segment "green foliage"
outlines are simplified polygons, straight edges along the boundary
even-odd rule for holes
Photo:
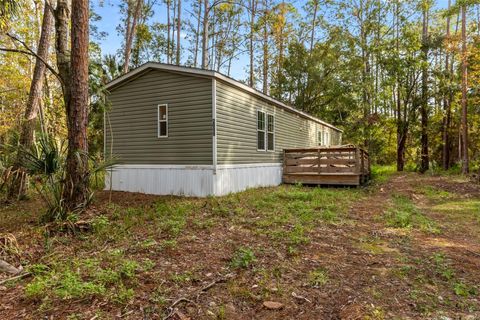
[[[98,215],[100,216],[96,216],[92,219],[91,224],[94,232],[97,233],[102,233],[106,230],[110,223],[108,218],[107,217],[103,215]]]
[[[133,299],[135,295],[135,291],[131,288],[127,288],[122,284],[119,285],[117,293],[113,296],[113,300],[118,303],[124,305],[128,303]]]
[[[327,270],[326,270],[322,268],[318,268],[309,272],[308,277],[308,281],[311,286],[315,287],[319,287],[323,286],[329,282],[329,278]]]
[[[196,280],[197,279],[193,273],[189,271],[179,274],[175,274],[171,276],[171,280],[178,284],[180,284]]]
[[[99,297],[103,297],[115,302],[122,304],[128,303],[134,297],[134,291],[132,287],[137,273],[142,270],[137,262],[123,257],[123,253],[114,251],[104,256],[102,259],[91,258],[87,259],[75,259],[70,262],[58,262],[50,266],[38,264],[32,265],[29,269],[33,276],[33,280],[25,287],[25,294],[28,298],[40,301],[45,304],[56,299],[66,300]]]
[[[423,231],[436,234],[440,233],[440,229],[438,227],[436,223],[427,217],[414,205],[410,199],[404,196],[394,196],[392,200],[393,200],[393,206],[386,211],[385,218],[388,226],[395,228],[418,228]]]
[[[372,165],[371,168],[371,176],[373,181],[379,183],[383,183],[387,181],[390,176],[396,172],[396,167],[392,165]]]
[[[464,297],[472,296],[476,296],[477,294],[477,289],[476,291],[475,287],[469,286],[464,283],[460,281],[455,283],[454,284],[453,288],[456,295]]]
[[[106,289],[103,285],[92,282],[82,280],[79,274],[70,270],[67,270],[59,274],[55,272],[52,272],[45,275],[36,277],[34,281],[27,285],[25,289],[25,293],[28,298],[39,299],[43,298],[48,291],[51,290],[54,296],[64,300],[78,298],[92,297],[96,295],[103,295]]]
[[[185,227],[187,220],[187,215],[190,208],[189,204],[181,205],[168,205],[164,202],[160,202],[156,204],[156,208],[157,222],[159,227],[162,231],[166,232],[172,236],[178,236]]]
[[[254,252],[251,248],[244,247],[240,247],[234,254],[231,261],[230,265],[234,268],[249,268],[256,260],[256,258]]]

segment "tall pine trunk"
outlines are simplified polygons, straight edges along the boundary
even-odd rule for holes
[[[256,1],[258,0],[250,0],[250,20],[249,25],[250,23],[249,44],[249,85],[250,87],[254,87],[255,83],[254,72],[254,35],[255,25],[256,5]]]
[[[180,43],[181,39],[181,0],[178,0],[177,11],[177,35],[176,54],[176,64],[179,65],[180,63],[180,53],[181,47]]]
[[[312,22],[312,27],[310,39],[310,53],[312,52],[314,45],[315,34],[316,24],[317,15],[318,5],[318,0],[314,0],[314,4],[313,2],[314,8]]]
[[[442,166],[444,170],[448,170],[450,166],[450,134],[449,134],[451,118],[451,90],[450,86],[451,76],[449,64],[450,53],[447,48],[445,55],[445,71],[447,75],[447,82],[448,86],[443,98],[444,112],[443,120],[442,137]],[[446,22],[446,36],[447,46],[450,41],[450,15],[447,15]],[[448,0],[448,11],[451,6],[451,0]]]
[[[171,27],[170,8],[171,0],[167,0],[166,2],[167,8],[167,53],[166,51],[167,59],[167,64],[170,64],[171,62]]]
[[[70,91],[71,93],[66,105],[68,140],[68,149],[66,163],[66,171],[64,191],[64,208],[67,210],[73,210],[87,203],[89,195],[88,188],[88,147],[87,136],[88,114],[88,71],[89,59],[88,55],[89,37],[89,0],[72,0],[71,31]]]
[[[397,157],[396,161],[397,171],[404,171],[405,159],[406,137],[407,132],[404,127],[406,125],[402,119],[402,113],[400,85],[399,73],[397,71],[396,76],[396,108],[397,150]],[[399,54],[399,38],[400,34],[399,17],[399,1],[396,2],[394,17],[396,22],[395,29],[396,53]]]
[[[264,0],[264,10],[263,33],[263,57],[262,72],[263,88],[262,90],[264,94],[268,94],[268,82],[269,64],[268,62],[269,58],[268,35],[268,14],[269,16],[268,9],[268,0]]]
[[[131,52],[132,51],[133,39],[135,38],[138,21],[140,17],[142,9],[143,0],[137,0],[135,6],[131,24],[130,23],[130,6],[128,6],[128,11],[129,18],[127,18],[126,35],[125,43],[124,58],[123,73],[127,73],[129,71],[129,67]]]
[[[28,98],[21,129],[19,143],[22,148],[30,148],[34,142],[34,133],[38,115],[40,110],[44,84],[46,68],[45,64],[38,57],[36,60]],[[42,23],[40,37],[37,49],[37,55],[45,61],[48,61],[48,53],[50,46],[50,39],[52,31],[53,21],[53,14],[52,9],[48,3],[45,2]],[[18,172],[8,191],[8,198],[13,199],[15,198],[20,199],[24,197],[27,191],[26,175],[24,168],[22,168],[23,158],[23,153],[19,151],[13,170]]]
[[[468,141],[468,133],[467,110],[467,60],[466,25],[466,6],[464,3],[461,8],[462,20],[462,53],[461,76],[461,89],[462,87],[461,106],[461,153],[462,173],[466,175],[469,171]]]
[[[195,37],[195,43],[194,62],[194,67],[197,67],[198,59],[199,42],[200,34],[200,29],[202,18],[202,0],[198,0],[198,10],[197,25]]]
[[[202,69],[207,69],[208,65],[208,53],[209,31],[209,2],[208,0],[204,0],[204,13],[203,22],[202,43],[202,63],[201,65]]]
[[[428,11],[427,4],[424,4],[423,13],[423,20],[422,43],[423,66],[422,67],[422,93],[421,116],[421,161],[420,172],[422,173],[426,172],[429,168],[429,157],[428,134]]]

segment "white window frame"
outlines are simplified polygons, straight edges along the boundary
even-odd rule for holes
[[[317,132],[317,143],[319,146],[323,146],[323,131],[322,129],[318,129]]]
[[[265,143],[265,147],[267,152],[275,152],[275,130],[276,126],[275,119],[275,115],[271,113],[266,113],[266,128]],[[268,131],[269,122],[268,117],[271,116],[273,120],[273,131],[271,132],[273,135],[273,149],[269,149],[268,146],[268,139],[269,129]]]
[[[327,129],[325,132],[325,146],[328,146],[326,147],[330,146],[330,141],[329,132]]]
[[[266,151],[267,147],[266,141],[267,129],[267,116],[266,112],[259,109],[257,109],[256,112],[256,143],[257,151]],[[263,132],[264,134],[264,149],[259,149],[258,140],[258,132]],[[264,128],[265,129],[261,130],[258,128],[259,118],[259,113],[263,113],[264,115]]]
[[[169,132],[168,127],[169,113],[168,109],[168,104],[158,104],[157,107],[157,138],[168,138],[168,134]],[[166,135],[160,135],[160,124],[161,122],[165,122],[166,124]],[[165,107],[166,111],[166,118],[165,120],[161,120],[160,117],[160,107]]]

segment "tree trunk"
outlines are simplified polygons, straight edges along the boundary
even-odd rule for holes
[[[208,65],[208,50],[209,32],[208,27],[209,29],[209,2],[208,0],[204,0],[204,12],[203,23],[202,44],[202,66],[201,64],[202,69],[207,69]]]
[[[167,59],[167,64],[170,64],[171,62],[171,34],[170,36],[171,27],[170,8],[171,0],[167,0],[166,2],[167,8],[167,53],[166,51]]]
[[[262,90],[264,94],[268,94],[268,76],[269,66],[268,62],[269,58],[268,35],[268,5],[267,0],[264,0],[264,10],[263,33],[263,65],[262,69],[263,85],[263,90]]]
[[[404,170],[405,161],[406,141],[406,133],[404,129],[403,129],[401,125],[397,125],[397,172],[398,170],[400,172]]]
[[[198,0],[198,13],[197,26],[195,38],[195,43],[194,62],[194,67],[197,67],[198,57],[199,43],[200,33],[200,29],[202,17],[202,0]]]
[[[451,91],[450,84],[451,76],[449,64],[449,53],[447,48],[445,55],[445,73],[447,74],[448,82],[447,80],[448,85],[447,92],[444,93],[443,102],[444,108],[444,112],[442,134],[443,145],[442,146],[442,166],[444,170],[448,170],[450,166],[450,136],[449,134],[451,118],[451,98],[450,100]],[[447,15],[446,22],[446,40],[448,45],[450,39],[450,15]],[[451,8],[451,0],[448,0],[448,7],[447,11]]]
[[[59,74],[62,79],[62,87],[64,102],[66,106],[70,98],[70,54],[68,38],[69,39],[69,29],[70,12],[68,0],[57,0],[57,7],[55,11],[55,21],[56,43],[56,58]]]
[[[421,116],[421,161],[420,172],[422,173],[426,172],[429,168],[429,157],[428,134],[428,8],[426,7],[423,10],[423,21],[422,44],[422,49],[423,61],[424,63],[422,67],[422,93]],[[427,4],[423,5],[427,6]]]
[[[134,13],[132,19],[131,26],[128,19],[126,34],[125,45],[124,58],[123,73],[127,73],[129,70],[129,65],[131,52],[132,48],[133,40],[136,34],[137,24],[139,18],[142,10],[143,0],[137,0]],[[130,8],[128,8],[128,9],[130,13]]]
[[[178,4],[177,9],[178,13],[177,14],[177,37],[176,56],[176,64],[179,65],[180,63],[180,53],[181,47],[180,43],[181,37],[181,0],[178,0]]]
[[[66,105],[68,138],[68,149],[66,163],[66,171],[64,191],[63,195],[64,199],[64,206],[66,210],[71,211],[87,203],[89,195],[88,180],[88,147],[87,136],[88,114],[88,71],[89,59],[88,55],[89,39],[89,0],[73,0],[72,5],[71,28],[71,56],[70,73],[71,79],[70,83],[71,91],[70,99]]]
[[[314,0],[314,9],[312,23],[312,28],[310,42],[310,52],[312,52],[314,44],[315,35],[316,21],[318,6],[318,0]]]
[[[466,31],[466,6],[465,4],[461,7],[462,21],[462,61],[461,68],[462,78],[461,85],[462,89],[461,104],[462,113],[461,114],[461,128],[462,158],[461,157],[462,164],[462,174],[468,174],[469,170],[468,142],[468,133],[467,110],[467,54]]]
[[[250,0],[250,9],[251,13],[250,18],[250,24],[249,45],[249,85],[250,87],[254,87],[255,83],[254,74],[254,34],[255,24],[256,4],[256,0]]]
[[[396,77],[396,115],[397,119],[396,123],[397,127],[397,171],[404,171],[405,157],[406,133],[403,126],[406,124],[402,120],[401,95],[400,88],[400,81],[398,71]],[[395,29],[396,37],[396,49],[397,55],[399,52],[399,37],[400,33],[399,20],[399,4],[397,0],[395,10],[396,27]]]
[[[43,87],[46,69],[45,64],[37,57],[35,64],[33,75],[21,130],[19,142],[20,146],[28,149],[34,144],[34,131],[42,99]],[[45,61],[48,61],[48,53],[50,45],[50,39],[53,23],[53,16],[52,9],[49,4],[45,3],[41,30],[39,42],[37,50],[37,55]],[[18,172],[8,191],[8,198],[11,199],[15,198],[20,199],[26,195],[27,188],[25,171],[22,167],[23,160],[21,152],[18,152],[14,169]]]

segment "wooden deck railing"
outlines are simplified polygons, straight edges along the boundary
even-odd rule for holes
[[[329,176],[328,180],[334,181],[334,184],[342,184],[340,181],[349,180],[344,177],[349,175],[355,177],[352,179],[358,178],[358,184],[365,182],[370,177],[370,162],[368,153],[361,148],[349,145],[350,146],[325,147],[298,149],[284,149],[284,161],[283,170],[284,180],[301,182],[299,176],[309,176],[309,181],[313,181],[315,176]],[[338,183],[335,183],[333,176],[342,176]]]

